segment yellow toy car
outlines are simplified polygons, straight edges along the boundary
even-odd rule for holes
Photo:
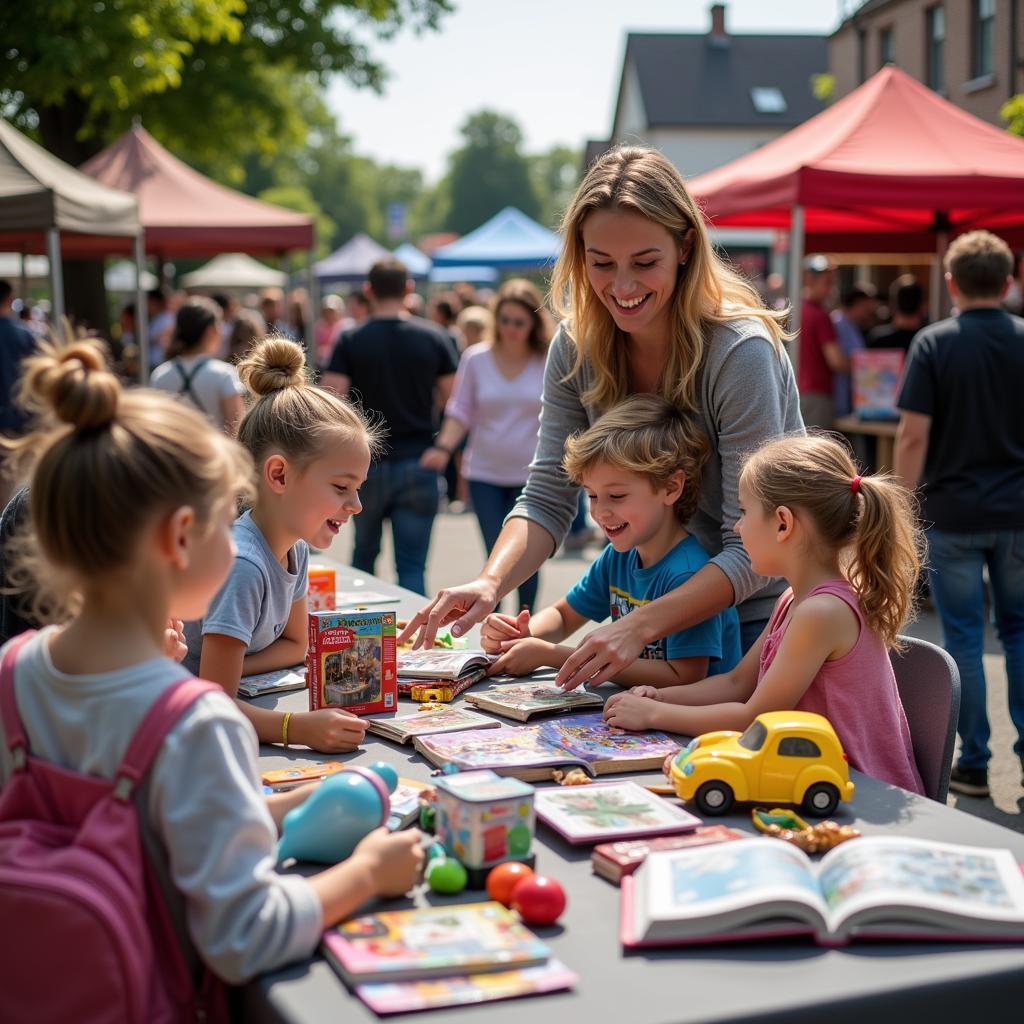
[[[835,731],[826,718],[813,713],[793,711],[760,714],[742,734],[732,731],[711,732],[695,738],[674,758],[669,775],[676,794],[686,800],[694,799],[699,809],[706,815],[726,814],[735,801],[799,804],[808,814],[826,817],[834,812],[840,800],[851,801],[856,787],[850,780],[847,759]]]

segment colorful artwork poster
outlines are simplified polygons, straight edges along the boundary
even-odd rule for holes
[[[601,841],[617,837],[653,835],[692,829],[700,825],[700,820],[679,806],[653,794],[637,783],[626,781],[613,783],[540,790],[535,796],[537,816],[572,842],[585,841]]]
[[[605,724],[600,714],[570,716],[536,726],[543,741],[589,763],[610,760],[623,761],[662,758],[678,750],[679,742],[660,732],[634,733],[611,727]]]

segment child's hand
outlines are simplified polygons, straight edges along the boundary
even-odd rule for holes
[[[680,753],[678,750],[675,752],[667,755],[663,763],[662,770],[664,775],[671,780],[672,776],[671,772],[673,763]]]
[[[346,711],[334,708],[324,708],[315,711],[294,713],[289,725],[289,742],[305,745],[315,750],[328,753],[347,752],[357,749],[363,741],[368,723]]]
[[[651,698],[638,696],[631,692],[626,692],[612,697],[605,704],[603,716],[608,725],[618,728],[637,731],[653,728],[656,724],[655,720],[659,703]]]
[[[406,893],[417,881],[423,865],[424,854],[421,833],[415,829],[391,834],[386,828],[381,827],[370,832],[357,846],[351,857],[365,859],[373,882],[375,895],[385,897],[397,897]]]
[[[550,652],[552,645],[548,642],[530,637],[521,640],[511,642],[511,646],[504,644],[504,653],[488,668],[488,675],[508,674],[517,676],[526,675],[539,668],[550,665]]]
[[[164,654],[177,662],[181,662],[188,652],[183,631],[183,621],[176,619],[169,619],[164,634]]]
[[[529,623],[531,616],[529,610],[522,610],[516,618],[499,613],[492,613],[485,618],[481,630],[481,643],[485,652],[489,654],[500,654],[504,649],[501,645],[506,642],[522,639],[530,636]]]
[[[659,691],[656,687],[648,685],[632,686],[628,692],[634,696],[658,700],[659,696]]]

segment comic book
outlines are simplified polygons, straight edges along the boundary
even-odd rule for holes
[[[679,742],[660,732],[633,733],[610,727],[597,714],[569,716],[532,726],[504,727],[487,731],[418,737],[413,746],[436,765],[452,763],[462,770],[491,769],[499,774],[530,781],[549,779],[554,768],[578,766],[593,776],[616,772],[639,772],[659,769],[667,755],[678,750]]]
[[[525,722],[533,716],[591,709],[603,707],[603,697],[582,689],[566,691],[551,682],[522,682],[493,686],[489,690],[468,694],[466,702],[491,713]]]

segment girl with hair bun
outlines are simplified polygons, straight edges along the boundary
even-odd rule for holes
[[[150,931],[153,951],[139,1001],[143,1020],[195,1019],[199,993],[185,990],[186,967],[206,967],[225,982],[237,983],[312,954],[325,927],[349,914],[372,894],[397,895],[413,883],[421,857],[418,833],[392,837],[382,829],[365,838],[350,859],[308,879],[275,872],[277,830],[284,814],[308,796],[310,788],[263,797],[253,730],[236,705],[214,686],[204,690],[164,651],[167,619],[201,617],[234,563],[232,528],[238,497],[252,487],[252,460],[244,449],[185,404],[149,388],[123,391],[95,345],[83,342],[26,360],[22,395],[41,418],[35,432],[6,446],[31,478],[30,537],[19,544],[13,582],[35,581],[35,615],[62,618],[63,623],[13,638],[0,653],[0,718],[16,709],[16,717],[0,723],[0,733],[22,741],[0,744],[0,799],[8,838],[2,855],[12,857],[13,837],[48,830],[55,856],[66,851],[62,834],[76,835],[100,814],[109,840],[126,781],[142,782],[129,797],[143,853],[130,822],[117,834],[133,842],[129,851],[93,849],[111,877],[128,864],[146,865],[136,919]],[[4,973],[4,1005],[30,1006],[40,1020],[72,1019],[81,1007],[111,1007],[110,974],[76,977],[46,989],[31,972],[24,979]],[[121,764],[138,734],[160,735],[150,714],[162,706],[164,723],[173,704],[185,708],[164,736],[143,781],[122,773]],[[21,964],[45,957],[51,936],[66,925],[65,904],[56,898],[22,937]],[[128,930],[142,964],[150,952],[142,936]],[[29,801],[26,792],[62,793],[61,799]],[[191,970],[197,988],[203,970]],[[98,801],[82,799],[85,787]]]
[[[213,356],[221,344],[222,317],[220,308],[212,299],[196,296],[188,299],[177,312],[172,344],[176,354],[154,370],[150,382],[152,387],[180,396],[204,413],[217,427],[233,435],[245,410],[243,398],[244,392],[235,367]]]
[[[380,442],[380,432],[350,403],[309,383],[303,348],[289,339],[274,337],[259,342],[239,365],[240,377],[256,399],[239,425],[238,438],[256,465],[256,495],[252,506],[239,517],[232,530],[238,553],[232,571],[202,620],[186,623],[185,633],[189,651],[184,663],[203,678],[213,680],[234,697],[242,676],[294,666],[305,661],[308,634],[307,579],[309,546],[326,549],[347,521],[362,510],[358,494]],[[325,752],[349,751],[358,747],[365,734],[366,722],[343,710],[333,708],[289,714],[244,704],[243,708],[262,741],[304,745]]]
[[[762,712],[794,709],[822,714],[832,723],[852,766],[871,776],[922,795],[923,787],[888,651],[899,644],[898,634],[910,614],[920,567],[921,540],[912,495],[889,475],[860,476],[846,448],[826,436],[787,437],[763,446],[746,461],[739,481],[740,517],[736,526],[755,572],[784,579],[791,585],[781,596],[761,636],[734,670],[691,685],[657,690],[646,685],[612,697],[605,706],[606,721],[625,729],[661,728],[688,735],[724,730],[743,731]]]

